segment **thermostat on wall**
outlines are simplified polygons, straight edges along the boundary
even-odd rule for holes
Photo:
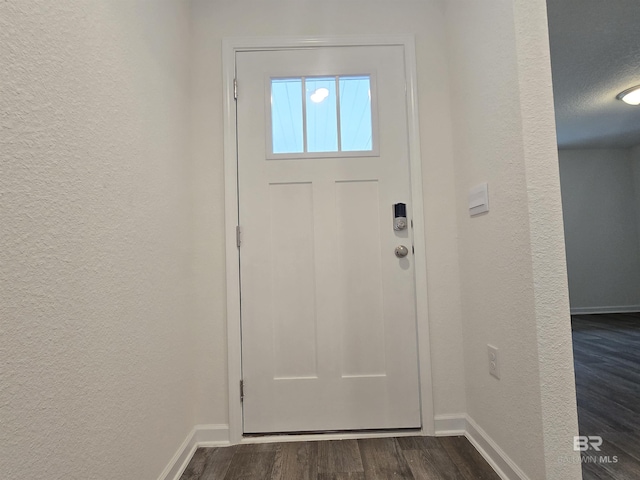
[[[489,211],[488,192],[488,183],[484,183],[479,185],[472,188],[469,193],[469,212],[470,216],[478,215]]]

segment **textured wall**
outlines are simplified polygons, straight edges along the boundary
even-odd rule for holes
[[[577,430],[571,344],[555,141],[544,1],[451,0],[447,10],[450,62],[452,84],[455,167],[456,173],[467,408],[468,414],[506,453],[530,479],[580,479],[580,466],[558,463],[557,455],[573,455],[571,441]],[[467,201],[469,189],[484,180],[489,184],[490,209],[487,215],[469,218]],[[487,343],[499,348],[501,380],[491,377],[488,370]]]
[[[521,108],[523,151],[527,192],[535,316],[545,467],[544,478],[550,480],[582,479],[581,465],[577,462],[579,455],[573,451],[572,441],[578,430],[573,356],[563,229],[561,196],[554,115],[546,7],[545,0],[515,0],[515,19],[519,99]],[[534,351],[534,345],[529,345],[529,351]]]
[[[434,387],[435,414],[465,412],[464,399],[455,209],[446,52],[443,11],[437,1],[387,1],[309,2],[217,1],[194,0],[193,5],[193,147],[195,190],[198,199],[195,213],[197,273],[196,289],[199,327],[203,339],[198,348],[204,382],[201,386],[199,403],[206,406],[199,416],[199,423],[226,423],[226,378],[225,308],[224,203],[222,124],[221,43],[224,36],[252,36],[407,33],[416,35],[425,202],[430,324]]]
[[[636,219],[637,235],[640,242],[640,145],[639,145],[629,149],[629,153],[630,159],[632,166],[632,170],[634,190],[636,213]]]
[[[156,479],[194,424],[193,401],[194,386],[190,302],[190,214],[188,144],[188,12],[183,2],[163,1],[8,0],[0,4],[0,478],[8,480],[41,479]]]
[[[553,464],[553,456],[565,451],[576,426],[570,348],[556,162],[550,132],[552,125],[543,2],[450,0],[446,20],[440,1],[263,2],[257,1],[79,1],[13,0],[0,3],[0,148],[0,478],[156,478],[194,424],[227,422],[221,74],[221,40],[223,36],[377,33],[416,33],[425,201],[430,325],[436,414],[468,412],[532,479],[578,479],[576,467]],[[492,212],[469,220],[466,209],[467,188],[488,179]],[[501,348],[502,380],[496,382],[486,371],[486,345],[489,341]],[[455,137],[451,129],[449,91],[453,100]]]
[[[640,306],[640,245],[638,237],[638,217],[639,205],[634,182],[634,169],[629,149],[590,149],[586,150],[560,150],[559,154],[568,270],[571,308],[618,307]]]

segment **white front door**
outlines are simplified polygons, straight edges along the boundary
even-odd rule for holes
[[[329,47],[236,53],[238,91],[237,108],[241,299],[244,433],[413,428],[421,427],[418,372],[414,267],[413,263],[404,54],[401,46],[374,47]],[[405,203],[409,228],[394,230],[394,204]],[[398,246],[406,247],[407,256],[396,256]]]

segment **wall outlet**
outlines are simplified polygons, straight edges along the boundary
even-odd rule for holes
[[[500,379],[499,359],[498,354],[498,349],[494,346],[487,344],[488,351],[489,367],[489,373],[496,378]]]

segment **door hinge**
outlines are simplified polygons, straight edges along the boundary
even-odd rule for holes
[[[240,380],[239,384],[240,388],[240,401],[243,402],[244,396],[244,385],[243,380]]]
[[[237,99],[238,97],[237,86],[237,80],[235,77],[233,81],[234,99],[238,100]]]
[[[415,254],[415,249],[413,244],[412,247],[412,254]]]
[[[241,228],[242,227],[238,226],[236,228],[236,243],[238,248],[240,248],[241,244]]]

